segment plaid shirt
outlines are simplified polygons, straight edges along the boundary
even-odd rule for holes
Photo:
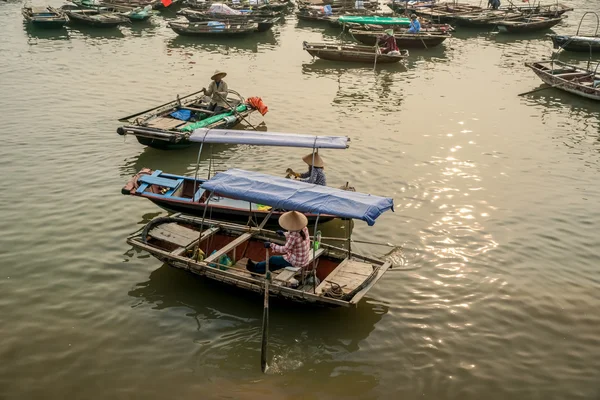
[[[306,226],[302,230],[307,238],[303,240],[299,232],[285,232],[286,242],[284,246],[271,243],[271,249],[278,253],[284,253],[283,258],[295,267],[303,267],[308,264],[310,253],[310,245],[309,232]]]
[[[326,178],[322,168],[312,168],[312,169],[300,175],[301,180],[308,183],[313,183],[313,184],[326,186]]]

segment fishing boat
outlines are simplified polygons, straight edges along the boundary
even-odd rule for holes
[[[26,21],[32,24],[33,26],[42,28],[51,29],[62,28],[68,21],[67,15],[62,11],[49,6],[40,7],[38,6],[26,6],[22,8],[22,13]]]
[[[426,32],[422,30],[421,32],[415,34],[407,33],[405,29],[404,31],[394,32],[397,46],[401,48],[431,48],[439,45],[452,36],[449,32],[435,31]],[[383,32],[379,31],[361,30],[350,29],[350,33],[354,39],[368,46],[374,46]]]
[[[246,35],[258,31],[258,24],[253,22],[231,22],[233,23],[218,21],[209,21],[205,22],[171,22],[167,24],[173,31],[180,35],[187,36],[235,36]]]
[[[218,12],[202,11],[187,8],[179,11],[177,14],[183,16],[191,22],[202,22],[214,20],[225,20],[234,22],[238,21],[243,22],[250,20],[265,19],[280,19],[281,15],[277,13],[269,11],[245,12],[246,13],[231,14]]]
[[[566,51],[581,52],[590,52],[590,54],[600,51],[600,36],[598,35],[598,31],[600,24],[600,17],[594,12],[586,12],[582,17],[575,35],[549,35],[553,43],[554,48],[568,50]],[[596,26],[595,33],[589,36],[580,34],[581,25],[584,19],[589,14],[593,14],[596,18]]]
[[[460,3],[440,3],[429,7],[423,7],[410,10],[412,13],[438,23],[455,23],[455,17],[465,14],[472,14],[484,11],[483,7]]]
[[[304,304],[347,307],[354,306],[362,299],[391,266],[391,262],[365,256],[353,251],[351,246],[346,249],[322,243],[315,223],[311,254],[306,267],[289,267],[268,273],[264,277],[250,272],[245,268],[248,259],[263,260],[268,257],[262,242],[267,241],[282,245],[283,241],[276,233],[263,228],[274,213],[268,213],[258,226],[235,224],[213,219],[193,217],[180,214],[152,220],[139,232],[128,237],[127,242],[136,249],[145,251],[168,265],[232,286]],[[208,194],[207,201],[214,196],[224,196],[269,206],[272,210],[281,209],[319,215],[334,215],[342,218],[361,220],[371,226],[380,215],[388,210],[393,210],[393,199],[309,184],[250,171],[232,169],[218,174],[203,183],[199,188]],[[352,243],[349,236],[345,241]]]
[[[391,10],[397,13],[408,13],[416,9],[423,8],[429,8],[435,6],[435,0],[413,1],[397,0],[399,1],[391,1],[386,4]]]
[[[100,1],[94,0],[91,1],[87,0],[72,0],[71,2],[76,5],[81,9],[95,10],[102,13],[111,13],[120,14],[130,19],[132,22],[137,21],[147,21],[152,15],[152,6],[148,5],[144,7],[140,7],[134,8],[116,4],[105,3]]]
[[[533,70],[536,74],[543,82],[552,87],[586,98],[596,100],[600,100],[600,74],[597,73],[599,63],[594,70],[591,69],[589,62],[587,68],[576,67],[560,61],[550,60],[548,61],[543,61],[527,63],[525,65]]]
[[[130,19],[127,17],[118,13],[111,12],[94,9],[81,8],[76,5],[66,5],[61,8],[69,18],[69,23],[75,25],[82,25],[94,27],[113,28],[123,24],[130,23]]]
[[[207,201],[207,193],[200,187],[206,180],[194,175],[193,177],[169,174],[159,170],[155,171],[145,168],[132,177],[122,189],[124,195],[146,198],[160,207],[173,212],[180,212],[191,215],[198,216],[208,215],[215,219],[245,223],[251,219],[258,221],[263,218],[271,211],[271,207],[225,196],[217,197],[213,196],[210,202]],[[315,150],[324,149],[345,149],[349,147],[350,139],[344,136],[320,136],[265,132],[211,129],[197,129],[188,137],[189,141],[200,145],[198,160],[204,146],[216,144],[272,146],[303,148],[307,148]],[[321,215],[320,220],[324,222],[333,218],[333,216]],[[318,215],[307,215],[310,221],[314,221]],[[280,211],[274,211],[275,216],[280,215]]]
[[[117,129],[117,133],[121,135],[134,135],[140,144],[159,149],[176,149],[188,147],[192,144],[188,139],[194,130],[201,128],[213,129],[234,127],[244,120],[259,107],[263,100],[257,97],[245,99],[237,92],[229,89],[230,94],[237,96],[237,98],[228,98],[227,102],[231,105],[229,109],[216,114],[208,109],[211,99],[203,95],[201,91],[196,92],[158,106],[119,119],[119,121],[126,124]],[[266,114],[266,109],[261,111]]]
[[[453,23],[458,26],[467,27],[479,27],[493,25],[496,21],[509,20],[522,17],[524,14],[518,11],[498,10],[487,10],[483,11],[480,11],[453,16]]]
[[[251,9],[255,11],[268,11],[279,12],[283,11],[290,6],[290,2],[283,0],[266,1],[262,0],[251,0],[244,3],[228,1],[226,2],[221,1],[217,4],[223,4],[235,10],[246,10]],[[184,0],[184,6],[199,10],[207,10],[214,4],[210,1],[198,0]]]
[[[500,32],[507,33],[520,33],[540,31],[549,29],[561,22],[564,18],[560,17],[552,18],[535,16],[537,17],[523,17],[507,20],[496,21],[495,24]]]
[[[303,42],[303,49],[313,56],[326,60],[335,61],[370,63],[397,63],[407,58],[409,54],[408,50],[400,50],[398,54],[379,54],[374,47],[349,44],[345,45],[339,45],[331,43],[313,43]]]

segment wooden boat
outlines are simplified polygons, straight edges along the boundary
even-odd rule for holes
[[[338,17],[336,21],[340,25],[348,24],[359,25],[373,25],[389,27],[408,27],[410,24],[410,18],[400,17],[379,16],[375,15],[343,15]]]
[[[453,23],[458,26],[469,27],[476,27],[494,25],[496,21],[510,20],[516,18],[521,18],[524,14],[518,11],[494,10],[483,10],[485,11],[480,11],[453,16]]]
[[[137,249],[147,252],[162,262],[221,283],[299,303],[326,306],[356,306],[391,266],[391,262],[365,256],[349,250],[322,243],[317,234],[313,240],[310,258],[305,267],[287,267],[263,276],[251,273],[245,268],[248,259],[264,261],[266,254],[262,243],[267,240],[279,244],[284,243],[274,232],[263,228],[273,214],[266,216],[258,227],[176,214],[171,217],[158,218],[151,221],[140,231],[128,237],[127,243]],[[211,195],[228,196],[253,203],[259,203],[274,207],[281,206],[286,209],[304,213],[337,215],[344,218],[363,220],[371,226],[382,213],[393,208],[393,199],[308,184],[253,172],[234,169],[220,173],[202,184],[201,188]]]
[[[130,19],[132,22],[137,21],[147,21],[152,15],[152,6],[148,5],[142,8],[142,7],[133,8],[116,4],[105,3],[96,1],[78,0],[72,0],[73,4],[77,5],[80,9],[95,10],[101,13],[111,13],[120,14]]]
[[[598,65],[595,70],[591,70],[589,64],[587,69],[571,65],[558,61],[551,60],[528,63],[524,64],[533,70],[540,79],[545,83],[555,88],[566,91],[573,94],[595,100],[600,100],[600,74],[597,73]]]
[[[271,211],[270,207],[224,196],[211,198],[211,202],[207,202],[207,194],[200,186],[207,180],[198,178],[165,173],[159,170],[155,171],[145,168],[132,177],[122,190],[123,195],[130,195],[148,199],[160,207],[170,211],[179,212],[197,216],[203,216],[205,212],[212,218],[245,223],[252,217],[257,221],[263,218]],[[302,135],[268,132],[210,129],[212,130],[200,129],[190,134],[189,141],[200,144],[212,144],[249,145],[291,147],[315,149],[348,149],[350,138],[343,136],[324,136]],[[321,215],[319,221],[324,222],[333,218],[333,216]],[[308,218],[313,221],[317,219],[317,214],[309,214]],[[277,211],[273,211],[277,215],[281,214]]]
[[[544,30],[548,30],[562,21],[562,17],[553,18],[543,17],[522,17],[514,19],[498,21],[494,23],[500,32],[509,33],[517,33],[532,32]]]
[[[160,149],[175,149],[187,147],[193,143],[188,140],[194,129],[204,128],[211,129],[233,127],[241,122],[256,110],[235,91],[229,89],[230,93],[240,97],[227,99],[232,109],[216,114],[208,110],[210,100],[199,91],[155,107],[120,119],[125,124],[117,129],[117,133],[121,135],[134,135],[141,144]],[[183,118],[189,115],[189,119],[182,119],[181,112],[185,114]]]
[[[50,7],[26,6],[22,8],[22,13],[26,21],[32,24],[33,26],[42,28],[51,29],[61,28],[69,21],[67,16],[63,11]]]
[[[400,50],[400,54],[394,55],[376,53],[375,48],[370,46],[350,45],[340,45],[329,43],[311,43],[303,42],[303,49],[313,56],[326,60],[336,61],[374,63],[376,59],[378,63],[397,63],[407,58],[409,54],[408,50]]]
[[[600,36],[597,34],[600,26],[600,17],[594,12],[586,12],[582,17],[575,35],[549,35],[553,43],[554,48],[577,52],[589,52],[591,53],[600,51]],[[594,35],[588,36],[580,34],[581,25],[584,19],[589,14],[593,14],[596,18],[596,27]]]
[[[392,10],[397,13],[409,13],[416,9],[433,7],[435,4],[435,0],[413,1],[409,2],[407,1],[399,0],[397,1],[391,1],[385,4]]]
[[[203,22],[216,20],[221,21],[225,20],[233,22],[246,22],[250,20],[279,19],[281,18],[281,14],[269,11],[263,11],[251,12],[237,15],[235,14],[230,14],[214,13],[207,11],[201,11],[187,8],[176,13],[185,17],[191,22]]]
[[[411,34],[401,31],[394,33],[398,47],[403,48],[431,48],[439,45],[447,39],[451,37],[451,34],[446,32],[423,32],[425,31],[415,34]],[[384,33],[380,31],[356,30],[353,29],[349,31],[354,39],[368,46],[374,46],[379,37]]]
[[[269,1],[268,3],[261,0],[262,1],[252,1],[242,4],[241,2],[221,1],[216,4],[223,4],[235,10],[247,10],[251,9],[254,11],[263,11],[282,12],[291,5],[288,1],[280,0]],[[193,9],[207,11],[214,3],[209,1],[195,0],[184,0],[183,4],[187,7],[189,7]]]
[[[259,26],[255,23],[243,22],[236,22],[230,23],[219,21],[208,21],[206,22],[172,22],[168,23],[168,26],[179,35],[190,36],[233,36],[246,35],[257,31]]]
[[[123,24],[130,23],[130,19],[123,15],[111,12],[105,12],[93,9],[84,9],[74,5],[66,5],[61,8],[68,15],[70,24],[91,26],[92,27],[113,28]]]
[[[181,0],[101,0],[106,5],[120,6],[132,8],[144,8],[149,5],[155,10],[159,10],[175,6],[179,4]]]
[[[430,7],[418,8],[411,10],[412,13],[438,23],[455,23],[455,17],[465,14],[471,14],[484,11],[482,7],[459,3],[440,3]]]

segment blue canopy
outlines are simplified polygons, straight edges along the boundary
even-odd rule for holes
[[[294,134],[270,132],[249,131],[221,129],[212,129],[200,128],[193,131],[188,140],[192,142],[205,143],[239,144],[273,146],[296,147],[313,148],[346,149],[349,145],[350,139],[345,136],[318,136],[303,134]]]
[[[373,226],[376,219],[384,212],[390,209],[393,211],[393,199],[317,185],[307,183],[239,169],[231,169],[227,171],[218,173],[200,186],[206,190],[221,195],[251,202],[270,206],[278,209],[299,211],[304,213],[327,214],[347,218],[360,219]]]

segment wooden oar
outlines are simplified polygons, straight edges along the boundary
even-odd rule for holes
[[[375,54],[374,69],[373,69],[375,72],[376,68],[377,58],[379,53],[379,49],[378,45],[379,41],[379,38],[377,38],[375,45]]]
[[[539,88],[526,92],[518,94],[518,96],[522,96],[533,93],[544,90],[551,88],[554,88],[554,86],[551,86],[550,85],[543,87]]]
[[[266,266],[264,284],[264,300],[263,317],[262,330],[261,353],[261,370],[264,374],[268,368],[267,361],[268,332],[269,318],[269,252],[269,248],[266,248]]]
[[[119,121],[126,120],[133,118],[146,113],[153,110],[163,107],[179,100],[187,98],[197,94],[203,91],[203,89],[201,89],[201,90],[185,96],[181,98],[167,102],[161,105],[153,107],[147,110],[130,115],[119,119]]]

